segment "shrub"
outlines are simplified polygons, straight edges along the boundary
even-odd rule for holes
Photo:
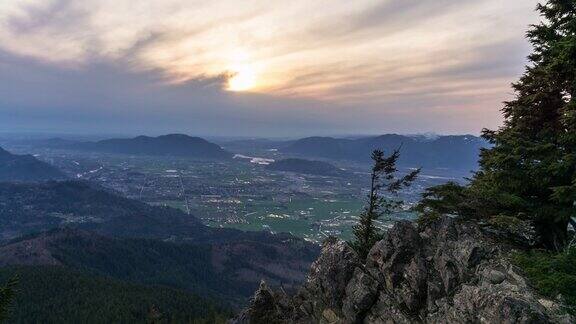
[[[560,297],[566,306],[569,313],[576,315],[576,247],[572,247],[563,252],[558,253],[536,250],[515,253],[512,257],[513,263],[520,267],[525,273],[530,282],[540,294],[553,299]]]

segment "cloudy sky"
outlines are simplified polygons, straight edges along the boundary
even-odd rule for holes
[[[138,0],[1,0],[0,5],[0,131],[153,134],[180,132],[198,135],[291,136],[330,134],[406,133],[478,133],[483,127],[496,128],[501,122],[499,111],[502,101],[511,98],[510,84],[521,74],[530,48],[524,37],[527,26],[540,20],[534,10],[537,0],[327,0],[253,1]]]

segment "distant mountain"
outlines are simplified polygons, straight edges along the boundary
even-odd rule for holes
[[[155,314],[162,317],[161,323],[224,323],[230,312],[215,302],[185,291],[164,286],[146,285],[123,281],[103,276],[81,272],[60,266],[12,266],[0,268],[0,284],[16,275],[19,279],[16,296],[9,318],[5,323],[153,323],[152,319]]]
[[[345,175],[345,171],[329,163],[321,161],[315,161],[302,159],[290,158],[273,162],[266,166],[267,169],[275,171],[285,171],[299,173],[316,175],[325,176],[341,176]]]
[[[371,151],[378,148],[390,152],[398,147],[402,153],[398,164],[403,167],[421,167],[425,169],[449,169],[467,171],[477,169],[478,160],[480,149],[489,145],[486,141],[481,138],[471,135],[463,135],[428,137],[422,136],[408,136],[392,134],[355,139],[343,139],[328,137],[311,137],[298,140],[280,150],[286,153],[309,157],[365,162],[369,161]]]
[[[33,146],[39,148],[52,148],[54,149],[67,148],[73,145],[80,143],[80,142],[76,140],[66,139],[58,137],[53,137],[55,138],[41,139],[27,140],[19,141],[23,144]]]
[[[233,154],[226,151],[216,144],[207,141],[201,138],[180,134],[171,134],[156,137],[140,136],[129,139],[111,139],[94,142],[87,142],[72,144],[69,148],[80,150],[111,153],[158,156],[171,156],[213,160],[222,160],[231,159]]]
[[[281,149],[282,152],[298,154],[306,156],[327,158],[334,159],[348,159],[355,160],[359,158],[354,155],[354,153],[361,149],[353,145],[357,144],[356,140],[346,139],[340,139],[329,137],[307,137],[294,142],[288,146]]]
[[[47,163],[39,160],[31,155],[18,155],[12,154],[0,147],[0,181],[17,182],[30,182],[65,179],[66,177],[63,173],[54,167]]]
[[[211,289],[225,292],[226,299],[234,301],[240,296],[247,296],[262,278],[274,284],[281,284],[288,288],[292,287],[303,280],[308,267],[318,252],[318,247],[287,234],[274,235],[266,232],[245,232],[237,230],[213,228],[203,225],[199,220],[176,209],[150,206],[141,202],[124,198],[83,182],[65,181],[36,184],[20,184],[0,183],[0,237],[7,245],[1,248],[1,264],[62,264],[73,268],[116,277],[123,280],[134,280],[152,284],[167,284],[209,295]],[[32,233],[56,229],[65,227],[74,231],[69,235],[58,231],[39,236]],[[11,239],[25,235],[32,235],[17,242],[7,243]],[[233,282],[233,288],[228,289],[218,285]],[[219,275],[214,280],[209,274]]]

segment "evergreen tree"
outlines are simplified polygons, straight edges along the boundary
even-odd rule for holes
[[[14,277],[7,282],[4,286],[0,287],[0,321],[3,321],[7,319],[13,300],[15,296],[15,288],[17,284],[17,279],[18,278]]]
[[[422,194],[422,198],[414,209],[421,215],[418,222],[423,225],[438,218],[442,215],[452,215],[466,218],[475,217],[475,211],[472,198],[468,193],[469,188],[450,181],[444,184],[427,188]]]
[[[372,154],[373,166],[371,172],[371,181],[370,192],[368,196],[368,204],[361,215],[358,224],[353,227],[354,240],[350,244],[357,252],[361,258],[365,259],[370,249],[376,242],[382,238],[380,230],[375,226],[374,221],[378,219],[383,215],[389,215],[395,210],[402,205],[402,201],[398,200],[388,199],[382,196],[382,189],[390,194],[396,194],[401,188],[410,186],[417,176],[421,169],[415,170],[404,176],[399,178],[396,175],[397,171],[396,164],[399,157],[400,157],[399,150],[395,150],[391,155],[386,157],[382,150],[374,150]]]
[[[550,249],[561,249],[567,241],[567,224],[575,214],[574,203],[576,199],[576,102],[574,98],[576,86],[576,0],[551,0],[543,4],[538,5],[537,9],[544,19],[540,24],[532,26],[527,35],[533,47],[525,73],[513,86],[516,96],[514,100],[507,102],[502,110],[505,120],[503,127],[496,131],[483,129],[483,137],[495,146],[481,152],[480,167],[471,184],[471,193],[486,202],[480,213],[490,216],[503,215],[532,220],[543,240],[544,246]]]

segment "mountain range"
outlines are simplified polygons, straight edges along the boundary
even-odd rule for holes
[[[398,148],[401,154],[398,165],[402,167],[421,167],[425,170],[440,169],[469,172],[477,169],[480,149],[490,147],[488,142],[481,138],[473,135],[458,135],[436,136],[385,134],[386,135],[348,138],[324,137],[309,137],[296,140],[278,140],[252,139],[218,142],[227,149],[199,137],[193,137],[182,134],[171,134],[156,137],[140,136],[133,138],[120,138],[103,140],[95,142],[81,142],[58,138],[39,141],[29,141],[28,144],[37,147],[138,155],[184,157],[206,160],[231,160],[233,153],[251,154],[255,151],[277,151],[288,157],[312,159],[322,159],[363,163],[369,162],[370,152],[375,149],[382,149],[386,153]]]
[[[41,161],[30,155],[18,155],[12,154],[4,149],[0,148],[0,181],[25,182],[30,182],[52,180],[61,180],[66,178],[66,175],[56,168],[45,162]]]
[[[199,137],[193,137],[182,134],[171,134],[156,137],[142,136],[126,139],[121,138],[115,139],[109,139],[96,142],[83,142],[68,144],[66,148],[89,151],[124,154],[137,155],[164,156],[186,157],[204,160],[227,160],[232,158],[233,154],[224,150],[220,146]],[[58,142],[58,148],[62,147],[61,142]]]
[[[448,169],[469,171],[477,169],[478,156],[481,148],[488,147],[488,143],[481,138],[471,135],[440,136],[432,138],[421,136],[409,136],[392,134],[354,139],[347,139],[328,137],[308,137],[288,143],[279,149],[283,153],[306,157],[353,161],[358,162],[368,162],[372,150],[381,149],[388,153],[398,148],[401,154],[398,165],[404,167],[421,167],[425,169]]]

